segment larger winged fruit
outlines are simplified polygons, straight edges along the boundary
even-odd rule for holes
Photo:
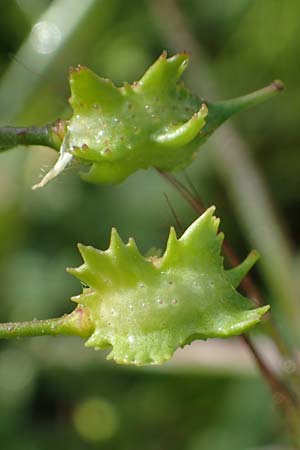
[[[197,339],[204,339],[218,337],[222,338],[240,334],[258,323],[270,307],[266,306],[254,309],[252,302],[236,291],[236,287],[258,258],[257,252],[252,252],[241,265],[229,270],[224,270],[223,259],[220,254],[223,237],[222,233],[218,234],[219,219],[213,217],[214,207],[211,207],[188,228],[179,240],[171,228],[166,250],[162,257],[143,258],[132,239],[127,244],[123,243],[116,230],[112,231],[110,246],[107,251],[100,251],[90,246],[78,245],[85,263],[78,268],[67,270],[88,286],[84,288],[82,294],[73,298],[80,306],[87,309],[93,326],[93,331],[85,345],[98,349],[112,348],[109,357],[122,364],[159,364],[170,359],[175,350]]]

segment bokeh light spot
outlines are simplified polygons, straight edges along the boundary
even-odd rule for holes
[[[60,43],[61,39],[61,32],[57,26],[53,23],[48,21],[40,21],[33,26],[30,37],[33,48],[40,54],[47,54],[51,53],[56,50]]]
[[[118,426],[118,419],[116,411],[112,404],[105,399],[93,397],[84,400],[75,407],[73,414],[73,422],[77,431],[84,440],[95,442],[109,440],[115,433]]]

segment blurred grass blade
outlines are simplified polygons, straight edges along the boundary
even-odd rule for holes
[[[42,76],[54,63],[59,53],[73,33],[78,32],[78,26],[89,10],[96,1],[92,0],[77,1],[71,0],[57,0],[52,2],[48,9],[40,17],[32,28],[31,32],[20,48],[12,62],[2,77],[0,84],[0,124],[8,123],[21,113],[34,90],[39,82],[40,77],[34,77],[31,72],[36,73]],[[26,68],[19,62],[26,64]]]

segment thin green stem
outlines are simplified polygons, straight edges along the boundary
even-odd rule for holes
[[[276,80],[265,87],[248,94],[233,99],[216,102],[206,102],[209,110],[210,119],[204,128],[202,134],[204,138],[210,136],[214,131],[217,128],[229,118],[238,113],[244,111],[269,99],[276,95],[285,88],[282,81]]]
[[[42,127],[12,127],[8,126],[4,127],[0,127],[0,152],[5,151],[20,145],[27,146],[45,146],[50,147],[58,151],[61,145],[62,139],[65,133],[66,121],[59,120],[52,124],[48,124]]]
[[[35,320],[23,322],[12,322],[0,324],[0,339],[7,339],[19,337],[29,337],[49,335],[55,336],[58,335],[76,335],[85,338],[91,336],[93,329],[89,316],[88,310],[83,307],[78,307],[71,313],[58,318],[42,320]]]

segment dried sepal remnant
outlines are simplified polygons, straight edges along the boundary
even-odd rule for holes
[[[41,187],[61,172],[73,160],[88,167],[81,174],[84,180],[95,183],[114,184],[120,182],[137,170],[152,167],[165,171],[174,171],[182,169],[192,161],[198,149],[219,125],[231,116],[270,97],[279,90],[278,83],[248,95],[235,99],[216,103],[205,101],[194,95],[179,80],[188,63],[189,55],[184,52],[168,58],[164,51],[140,80],[131,84],[126,83],[121,87],[115,86],[112,81],[99,76],[85,66],[79,66],[70,70],[71,106],[74,113],[67,123],[58,161],[55,166],[36,187]]]
[[[126,245],[121,239],[116,230],[112,231],[110,246],[107,251],[100,251],[90,246],[78,245],[85,264],[77,268],[67,270],[88,286],[73,300],[89,310],[94,330],[85,345],[98,349],[113,348],[108,357],[122,364],[159,364],[170,359],[176,349],[190,343],[194,340],[237,335],[255,325],[268,310],[269,305],[254,309],[251,302],[236,291],[236,287],[258,258],[258,254],[253,252],[238,268],[224,270],[221,248],[223,239],[222,233],[218,234],[219,219],[213,216],[215,207],[211,207],[188,228],[179,240],[175,231],[171,229],[165,253],[160,257],[143,258],[132,238]]]

